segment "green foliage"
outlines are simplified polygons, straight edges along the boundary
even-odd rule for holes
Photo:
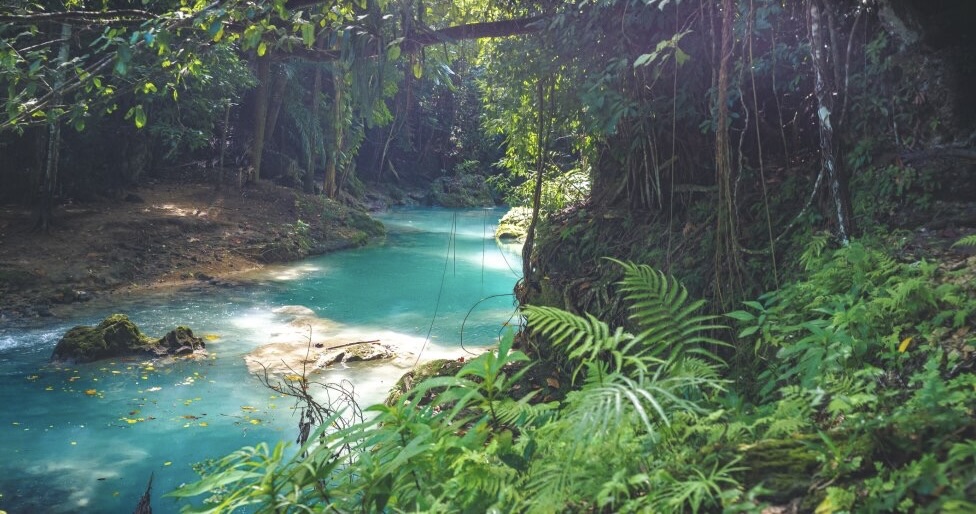
[[[570,314],[548,309],[528,308],[529,320],[564,334],[563,341],[585,341],[604,350],[578,354],[585,371],[584,382],[561,402],[537,403],[534,393],[521,394],[528,356],[512,348],[513,334],[503,337],[497,349],[467,362],[454,376],[428,378],[390,404],[370,407],[374,419],[339,430],[331,429],[328,420],[299,455],[290,458],[280,447],[270,452],[266,446],[243,449],[203,469],[204,479],[170,494],[183,498],[211,494],[203,512],[249,507],[258,512],[301,510],[445,512],[503,510],[538,512],[580,509],[595,505],[624,512],[687,509],[696,512],[715,508],[737,487],[735,457],[700,454],[685,443],[718,441],[722,432],[708,429],[723,413],[710,411],[708,397],[723,388],[714,359],[701,360],[699,348],[711,339],[699,335],[710,318],[693,315],[700,303],[687,301],[682,285],[644,266],[621,263],[626,272],[621,284],[635,300],[633,314],[649,330],[657,327],[669,335],[656,338],[646,335],[616,338],[593,317],[575,324]],[[677,323],[657,317],[662,310],[680,314]],[[580,334],[571,334],[554,327],[568,322]],[[618,355],[617,367],[603,360],[603,353]],[[627,345],[636,341],[645,349]]]
[[[837,250],[827,250],[821,240],[814,239],[804,254],[807,277],[728,315],[740,323],[739,339],[755,342],[748,351],[763,361],[755,392],[756,405],[750,408],[751,432],[762,439],[802,437],[818,462],[808,473],[832,486],[807,500],[819,512],[923,512],[964,511],[971,508],[972,481],[973,462],[966,449],[972,446],[974,401],[971,392],[976,378],[971,369],[973,341],[969,328],[976,306],[973,288],[957,282],[934,265],[923,261],[903,263],[859,240]]]
[[[958,246],[963,246],[976,247],[976,233],[968,236],[964,237],[957,241],[952,245],[953,247]]]

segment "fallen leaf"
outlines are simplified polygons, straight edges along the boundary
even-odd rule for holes
[[[552,377],[546,377],[546,382],[550,387],[558,389],[560,386],[560,384],[557,379],[556,379]]]
[[[85,389],[85,394],[89,396],[93,396],[97,395],[97,390],[95,389],[87,389],[86,391]]]
[[[913,338],[911,337],[906,337],[900,344],[898,348],[898,353],[903,353],[907,350],[911,343]]]

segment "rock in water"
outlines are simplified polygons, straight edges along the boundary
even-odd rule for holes
[[[194,336],[190,328],[183,326],[179,326],[158,340],[153,347],[153,351],[159,356],[168,356],[187,355],[205,347],[203,339]]]
[[[206,347],[202,339],[194,337],[191,330],[186,327],[179,327],[158,340],[142,334],[138,327],[123,314],[115,314],[108,317],[96,326],[77,326],[66,332],[56,346],[51,357],[51,362],[76,363],[83,363],[112,358],[137,355],[152,357],[172,356],[191,354]]]

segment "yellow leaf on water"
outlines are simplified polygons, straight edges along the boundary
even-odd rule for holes
[[[258,419],[250,419],[249,422],[253,425],[258,425],[262,422]]]
[[[172,463],[171,461],[167,461],[163,463],[163,466],[168,466],[172,465]]]
[[[93,396],[97,395],[97,390],[95,389],[87,389],[85,392],[85,394],[89,396]]]
[[[220,339],[220,336],[216,334],[204,334],[203,337],[206,341],[215,341]]]
[[[208,425],[208,423],[206,422],[201,422],[200,421],[199,426],[203,427],[207,427]]]
[[[295,374],[288,374],[290,375],[286,375],[283,377],[285,380],[292,381],[302,381],[303,377],[299,375]]]
[[[904,353],[908,348],[911,343],[913,338],[912,337],[908,337],[901,341],[901,342],[898,348],[898,352],[900,353]]]

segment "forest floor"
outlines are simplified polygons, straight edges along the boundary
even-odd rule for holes
[[[364,217],[342,206],[269,183],[252,184],[242,189],[234,187],[218,191],[209,184],[158,181],[149,182],[119,199],[104,198],[84,203],[69,203],[56,207],[50,232],[34,231],[31,208],[21,205],[0,205],[0,323],[21,318],[57,316],[62,306],[114,294],[203,282],[214,284],[274,262],[363,244],[376,231],[362,227]],[[316,200],[327,208],[315,208]],[[297,231],[299,218],[305,225]],[[300,242],[296,236],[308,237]]]

